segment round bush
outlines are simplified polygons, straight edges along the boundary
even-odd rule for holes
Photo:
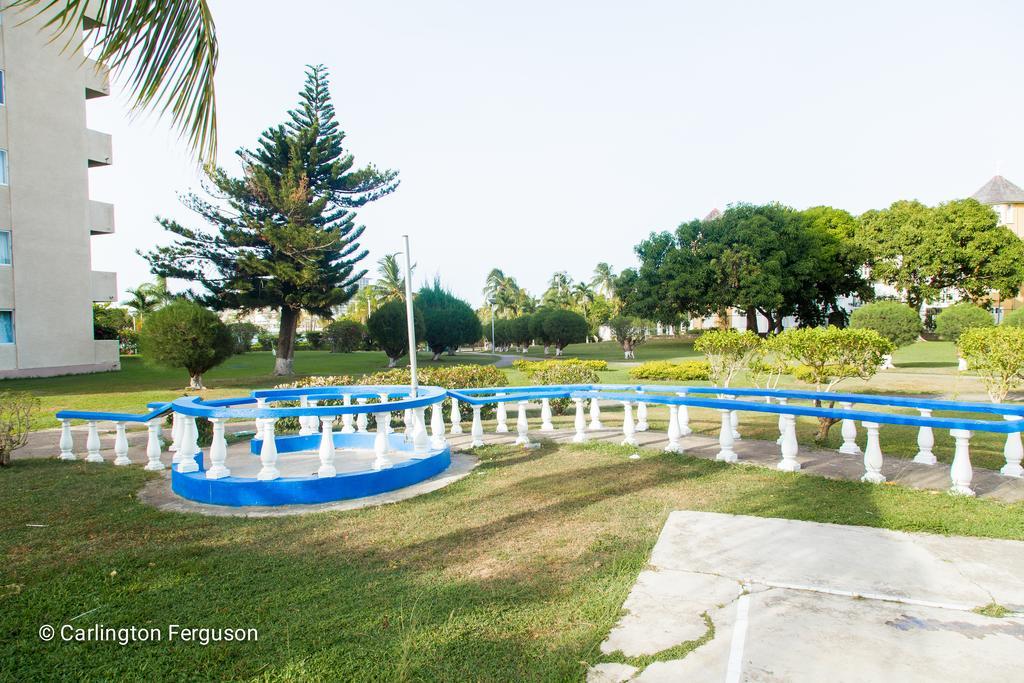
[[[1024,308],[1019,308],[1012,311],[1005,316],[1002,324],[1014,327],[1024,327]]]
[[[968,328],[985,327],[994,327],[994,321],[992,315],[987,311],[975,305],[968,303],[958,303],[943,310],[936,316],[935,321],[936,334],[942,339],[950,341],[958,341],[962,333]]]
[[[191,379],[190,388],[202,389],[202,374],[220,364],[232,354],[235,346],[235,339],[228,328],[215,313],[191,301],[178,300],[148,315],[139,337],[139,347],[146,361],[167,367],[187,369]]]
[[[854,310],[850,317],[850,328],[872,329],[898,347],[904,346],[914,343],[919,337],[923,330],[922,322],[918,313],[908,306],[902,303],[889,301],[881,301],[862,306]]]

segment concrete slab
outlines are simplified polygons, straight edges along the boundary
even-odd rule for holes
[[[1024,594],[1024,542],[931,535],[806,522],[685,511],[672,513],[653,551],[649,569],[642,572],[624,606],[626,614],[601,647],[605,653],[621,650],[625,656],[652,655],[694,638],[692,624],[705,611],[714,625],[715,637],[683,658],[652,663],[630,681],[855,681],[878,680],[923,681],[978,681],[1018,679],[1024,644],[1024,612],[1019,601]],[[993,602],[1018,613],[1006,618],[989,617],[969,611]],[[741,595],[723,604],[726,587],[743,582]]]
[[[629,665],[613,663],[595,665],[588,672],[586,679],[587,683],[621,683],[630,679],[634,676],[638,670],[637,668]]]

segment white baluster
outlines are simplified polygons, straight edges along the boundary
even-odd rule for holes
[[[458,399],[451,399],[450,418],[451,425],[449,433],[455,435],[464,433],[461,423],[461,414]]]
[[[781,446],[782,461],[776,466],[780,470],[790,472],[796,472],[802,467],[796,458],[798,451],[798,443],[796,433],[796,420],[794,415],[784,415],[785,426],[783,432],[783,438]]]
[[[412,409],[405,409],[403,413],[403,434],[406,438],[407,441],[411,439],[414,432],[414,421]]]
[[[974,496],[975,492],[971,487],[973,476],[973,470],[970,459],[969,442],[972,435],[971,431],[959,429],[954,429],[949,431],[956,443],[953,461],[951,467],[951,476],[952,486],[949,492],[956,495]]]
[[[730,410],[720,410],[721,416],[721,422],[719,438],[720,451],[716,454],[716,460],[727,462],[734,462],[738,461],[738,456],[734,450],[734,440],[731,421]]]
[[[255,433],[258,437],[263,434],[262,420],[265,418],[256,418],[254,422]],[[256,399],[256,406],[259,411],[267,408],[267,399],[262,397]],[[178,417],[176,413],[174,417]]]
[[[342,425],[341,434],[350,434],[356,432],[353,423],[353,414],[342,414]],[[352,398],[351,394],[343,394],[343,407],[349,407],[352,405]]]
[[[932,465],[936,464],[937,459],[933,452],[934,440],[933,432],[931,426],[923,426],[919,428],[917,439],[919,450],[913,459],[914,462],[922,464]],[[920,415],[926,418],[932,416],[932,409],[919,409]]]
[[[684,437],[692,434],[692,430],[689,424],[689,417],[688,406],[680,404],[678,408],[679,416],[680,437]],[[677,392],[677,396],[683,397],[687,396],[686,392]]]
[[[730,416],[730,422],[732,434],[734,440],[741,440],[741,435],[738,430],[739,422],[739,414],[737,410],[732,410]]]
[[[356,417],[356,431],[359,433],[366,433],[368,425],[368,414],[365,412],[359,412]],[[368,403],[368,398],[357,398],[357,405],[364,406]]]
[[[320,421],[318,415],[309,415],[307,418],[307,426],[309,435],[317,435],[320,431]],[[318,400],[310,399],[308,402],[310,408],[316,408],[319,404]]]
[[[276,446],[275,428],[276,418],[266,418],[262,420],[263,435],[260,456],[262,466],[257,475],[257,479],[261,481],[266,481],[275,480],[280,477],[280,473],[276,465],[278,458],[278,452]]]
[[[780,412],[777,421],[779,432],[779,436],[777,439],[776,443],[781,446],[784,440],[787,427],[786,415]],[[777,398],[779,405],[788,405],[788,399],[786,398]]]
[[[86,445],[88,455],[86,461],[92,463],[100,463],[104,462],[103,458],[100,452],[101,446],[98,430],[98,426],[96,421],[90,421],[88,424],[88,433]]]
[[[310,423],[309,416],[305,415],[300,415],[298,419],[300,427],[299,435],[303,436],[310,435],[314,432],[310,427]],[[309,408],[309,401],[307,396],[300,396],[300,408]]]
[[[1021,477],[1024,473],[1024,468],[1022,468],[1022,458],[1024,454],[1020,432],[1008,432],[1004,448],[1004,455],[1006,463],[1000,470],[1002,475],[1014,477]],[[1009,415],[1005,415],[1004,419],[1011,422],[1020,421],[1022,416]]]
[[[471,447],[475,448],[486,445],[483,439],[483,428],[481,418],[481,405],[472,405],[472,421],[471,434],[472,438]]]
[[[393,462],[388,456],[388,449],[387,426],[390,421],[390,413],[375,413],[376,431],[374,442],[375,460],[373,464],[374,469],[378,470],[392,466]]]
[[[632,408],[630,401],[623,401],[622,403],[624,412],[623,425],[622,429],[624,438],[620,445],[627,445],[634,446],[638,445],[635,434],[635,429]]]
[[[68,419],[62,419],[61,435],[59,443],[60,455],[58,456],[60,460],[76,460],[73,450],[74,444],[71,429],[71,421]]]
[[[386,435],[395,432],[391,424],[392,415],[389,410],[386,414],[387,421],[384,426]],[[384,393],[379,394],[380,404],[387,404],[389,401],[389,394]],[[378,427],[379,430],[379,424]]]
[[[425,418],[425,408],[417,408],[413,410],[413,429],[412,440],[414,452],[420,454],[424,454],[428,452],[430,448],[430,440],[427,432]]]
[[[443,418],[443,401],[431,405],[431,446],[435,449],[442,449],[446,447],[444,419]]]
[[[320,463],[317,474],[317,476],[323,478],[336,476],[337,470],[334,464],[335,450],[333,428],[335,416],[320,416],[321,430],[321,439],[318,452]]]
[[[861,450],[856,442],[857,434],[857,429],[855,421],[851,419],[842,419],[841,434],[843,442],[838,451],[845,454],[857,455],[861,455]],[[841,402],[840,405],[845,410],[851,410],[853,405],[851,402]]]
[[[648,417],[648,407],[646,402],[642,401],[637,401],[637,417],[636,432],[645,432],[649,430]],[[642,391],[638,391],[639,395],[644,393]]]
[[[598,398],[592,397],[590,401],[589,413],[590,417],[589,429],[592,431],[596,430],[600,430],[604,428],[600,418],[600,407]]]
[[[230,470],[226,467],[227,449],[227,445],[225,435],[226,418],[215,417],[209,419],[212,425],[212,440],[210,448],[210,457],[211,467],[206,472],[206,479],[218,479],[230,476]]]
[[[575,418],[574,423],[575,433],[573,439],[573,443],[583,443],[587,441],[586,428],[587,423],[584,404],[584,400],[580,398],[574,398],[575,408]]]
[[[183,415],[182,441],[179,450],[178,454],[181,459],[178,463],[177,471],[183,473],[195,472],[200,470],[195,458],[200,452],[198,445],[198,429],[196,423],[195,417]]]
[[[517,438],[515,442],[516,445],[531,446],[528,433],[528,423],[526,415],[526,411],[527,401],[518,401],[518,412],[516,424],[517,430]]]
[[[664,449],[667,452],[677,453],[682,451],[680,440],[681,433],[679,425],[679,419],[678,414],[679,406],[671,404],[669,406],[669,419],[667,431],[668,443]]]
[[[509,429],[507,423],[507,412],[506,405],[503,401],[496,404],[496,416],[497,420],[496,433],[508,433]],[[504,396],[504,393],[500,393],[495,396]]]
[[[124,422],[117,422],[115,425],[116,432],[114,450],[115,456],[114,464],[121,466],[130,465],[131,461],[128,457],[128,442]]]
[[[147,456],[147,463],[144,469],[148,471],[160,471],[164,469],[164,465],[161,461],[161,446],[160,442],[161,434],[161,417],[157,417],[147,422],[148,435],[146,452]]]
[[[862,426],[867,430],[867,440],[863,459],[866,473],[862,476],[861,481],[879,484],[885,482],[886,478],[881,472],[883,461],[883,455],[880,447],[879,432],[880,426],[877,422],[862,422]]]
[[[554,427],[552,423],[552,413],[550,405],[550,398],[543,398],[542,401],[541,413],[542,425],[539,431],[546,432],[554,431]]]
[[[181,435],[183,422],[180,414],[176,412],[172,412],[172,417],[171,436],[172,442],[169,447],[168,450],[175,453],[180,448],[181,440]],[[175,458],[174,462],[178,462],[178,458]]]

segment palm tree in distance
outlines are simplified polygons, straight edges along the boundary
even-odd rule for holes
[[[134,288],[130,288],[126,290],[129,296],[126,300],[121,303],[132,311],[133,325],[137,332],[141,327],[143,318],[157,308],[159,304],[157,297],[151,292],[149,287],[145,283]]]
[[[616,276],[611,265],[605,262],[600,262],[595,268],[593,276],[590,283],[595,290],[610,299],[615,299],[615,282]]]
[[[373,285],[380,303],[384,303],[394,300],[404,300],[405,294],[405,279],[402,275],[401,269],[397,257],[399,252],[387,254],[378,261],[378,280]],[[410,269],[415,270],[415,263]]]
[[[214,79],[218,58],[218,46],[214,23],[207,0],[13,0],[3,13],[18,23],[41,15],[54,41],[61,41],[72,58],[86,46],[80,31],[83,26],[91,30],[90,41],[94,46],[90,55],[117,75],[124,76],[133,109],[155,111],[160,115],[169,115],[172,126],[187,140],[189,148],[201,161],[212,163],[216,157],[217,125]]]

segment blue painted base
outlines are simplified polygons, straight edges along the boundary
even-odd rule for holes
[[[366,497],[400,489],[428,479],[446,470],[451,464],[450,448],[433,450],[421,458],[414,458],[385,469],[343,473],[327,478],[313,476],[297,477],[284,477],[270,481],[260,481],[253,478],[229,477],[211,480],[206,478],[202,452],[195,457],[202,471],[182,474],[172,468],[172,490],[184,498],[202,503],[232,506],[272,506],[322,503]],[[319,435],[309,436],[284,436],[275,438],[279,454],[313,450],[319,445]],[[335,445],[339,448],[373,449],[373,434],[335,434]],[[388,439],[391,450],[408,452],[411,446],[400,437]]]

